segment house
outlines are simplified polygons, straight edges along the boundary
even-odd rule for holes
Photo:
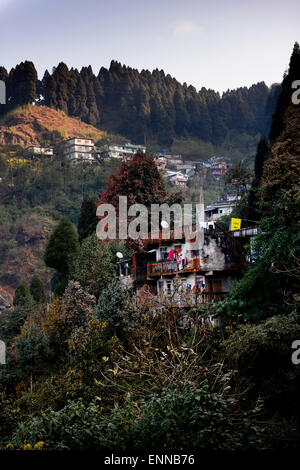
[[[186,187],[187,181],[188,181],[188,177],[181,172],[180,171],[176,172],[172,171],[166,171],[166,173],[165,175],[167,179],[176,185],[178,185],[182,187]]]
[[[26,154],[29,156],[39,156],[43,155],[52,157],[53,155],[53,148],[51,147],[42,147],[37,145],[33,146],[28,146],[26,149]]]
[[[155,156],[155,161],[156,165],[159,170],[165,170],[167,163],[167,159],[163,156],[157,156],[156,158]]]
[[[244,245],[247,241],[245,236],[242,242],[228,233],[212,227],[200,228],[203,234],[199,238],[199,243],[196,249],[190,249],[190,242],[183,237],[179,240],[172,239],[164,240],[161,232],[158,239],[154,240],[150,239],[144,242],[144,251],[136,253],[132,256],[133,274],[137,292],[146,284],[152,293],[167,298],[177,293],[176,305],[184,305],[182,298],[183,294],[190,294],[195,301],[207,303],[223,300],[236,283],[240,279],[245,268]]]
[[[104,158],[114,158],[126,160],[128,158],[132,155],[136,154],[137,152],[146,153],[146,148],[145,146],[128,143],[127,143],[123,145],[115,144],[108,144],[104,145],[102,149],[101,154]]]
[[[85,161],[90,162],[95,162],[94,153],[94,143],[92,139],[73,137],[62,142],[63,155],[67,158],[73,162]]]
[[[231,214],[233,210],[236,206],[236,199],[234,199],[230,201],[223,201],[215,202],[207,206],[205,210],[205,215],[207,220],[209,221],[213,221],[217,220],[222,216]]]
[[[182,155],[164,155],[167,161],[167,166],[172,165],[176,167],[178,170],[178,166],[182,165],[184,163],[184,159]]]
[[[132,271],[135,285],[138,293],[145,284],[152,294],[161,298],[173,298],[176,306],[185,306],[184,296],[189,295],[195,302],[208,303],[223,300],[234,285],[242,276],[246,264],[244,246],[249,242],[249,236],[245,233],[238,237],[233,237],[231,232],[226,232],[216,227],[213,222],[205,222],[203,195],[203,189],[200,185],[200,199],[198,217],[198,221],[189,227],[197,237],[192,240],[186,236],[186,231],[184,226],[181,234],[175,238],[175,233],[171,230],[167,234],[160,230],[156,239],[149,237],[141,240],[143,249],[135,253],[132,257]]]
[[[234,232],[227,232],[215,226],[214,222],[204,222],[205,217],[202,185],[200,185],[200,199],[198,217],[198,221],[187,227],[182,226],[182,234],[175,233],[171,225],[165,233],[161,228],[154,236],[149,235],[139,240],[140,249],[132,255],[130,268],[130,272],[137,294],[137,298],[150,295],[162,303],[171,301],[174,307],[183,307],[187,305],[186,300],[188,296],[192,303],[211,303],[223,300],[242,276],[246,266],[245,246],[249,244],[257,232],[257,228],[239,230]],[[187,228],[192,229],[192,233],[198,235],[193,241],[187,235]],[[120,269],[120,276],[128,275],[127,267],[123,273]]]
[[[228,170],[232,167],[232,163],[230,159],[226,158],[219,157],[213,156],[206,163],[206,168],[209,168],[214,179],[218,180],[220,177],[227,173]]]

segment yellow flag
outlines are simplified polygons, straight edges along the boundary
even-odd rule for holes
[[[241,219],[235,218],[231,218],[230,229],[230,231],[239,230],[241,227]]]

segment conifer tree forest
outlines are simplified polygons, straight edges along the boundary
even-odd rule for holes
[[[91,67],[83,67],[80,71],[70,68],[62,62],[49,73],[47,69],[40,81],[33,63],[26,61],[17,65],[8,72],[4,67],[0,67],[0,79],[5,81],[7,89],[7,105],[1,108],[1,112],[32,102],[58,109],[85,122],[125,136],[136,143],[157,142],[161,145],[170,146],[176,137],[194,137],[220,146],[230,132],[254,136],[260,133],[267,134],[279,91],[279,85],[273,85],[270,90],[264,82],[224,92],[221,97],[218,92],[203,87],[198,92],[192,85],[182,84],[162,70],[144,70],[140,72],[115,61],[111,61],[109,69],[102,67],[96,76]]]

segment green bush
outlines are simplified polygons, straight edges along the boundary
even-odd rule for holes
[[[121,407],[116,406],[108,416],[101,416],[102,409],[95,401],[86,406],[81,400],[70,402],[62,409],[56,412],[52,410],[42,412],[40,416],[32,418],[29,422],[20,424],[12,439],[12,444],[17,448],[21,448],[25,441],[32,445],[40,441],[45,442],[45,449],[83,449],[125,451],[179,450],[185,450],[217,449],[224,450],[260,448],[265,448],[261,436],[262,428],[252,423],[250,419],[238,413],[232,401],[209,391],[207,386],[197,388],[185,383],[181,389],[165,389],[160,395],[152,394],[146,402],[140,404],[132,401],[129,396]]]
[[[11,441],[14,447],[19,449],[23,447],[24,442],[33,445],[40,441],[45,442],[45,449],[50,450],[68,450],[97,449],[101,440],[101,423],[99,419],[100,408],[94,401],[87,406],[80,400],[76,401],[69,401],[67,405],[59,411],[47,410],[43,412],[38,417],[34,417],[28,422],[20,424]]]
[[[105,289],[103,289],[98,299],[98,303],[94,310],[94,316],[102,322],[106,322],[109,328],[119,333],[134,327],[137,319],[136,314],[136,308],[133,302],[133,294],[132,289],[124,287],[119,279],[115,279],[109,283]]]
[[[165,450],[170,451],[181,450],[238,449],[261,448],[265,447],[260,436],[263,430],[248,418],[239,414],[232,400],[225,398],[218,394],[210,392],[207,385],[198,388],[185,382],[182,388],[165,389],[159,394],[153,394],[143,403],[139,405],[128,398],[123,406],[115,408],[107,419],[107,431],[104,435],[103,440],[104,447],[113,450],[118,449],[136,451],[152,451]]]
[[[294,340],[300,338],[300,315],[293,313],[289,315],[274,316],[257,325],[242,325],[233,333],[229,339],[223,342],[224,353],[230,367],[237,368],[242,380],[246,381],[249,396],[256,399],[259,394],[264,398],[267,408],[273,412],[286,412],[295,416],[300,415],[299,399],[300,391],[300,368],[292,363],[291,356],[293,351],[291,347]]]

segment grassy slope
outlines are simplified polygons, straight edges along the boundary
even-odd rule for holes
[[[102,131],[75,118],[68,117],[64,112],[55,110],[44,106],[27,105],[27,106],[17,108],[0,119],[0,145],[9,144],[18,144],[24,147],[31,145],[42,144],[52,145],[63,139],[74,136],[91,138],[97,141],[111,137],[106,131]]]

